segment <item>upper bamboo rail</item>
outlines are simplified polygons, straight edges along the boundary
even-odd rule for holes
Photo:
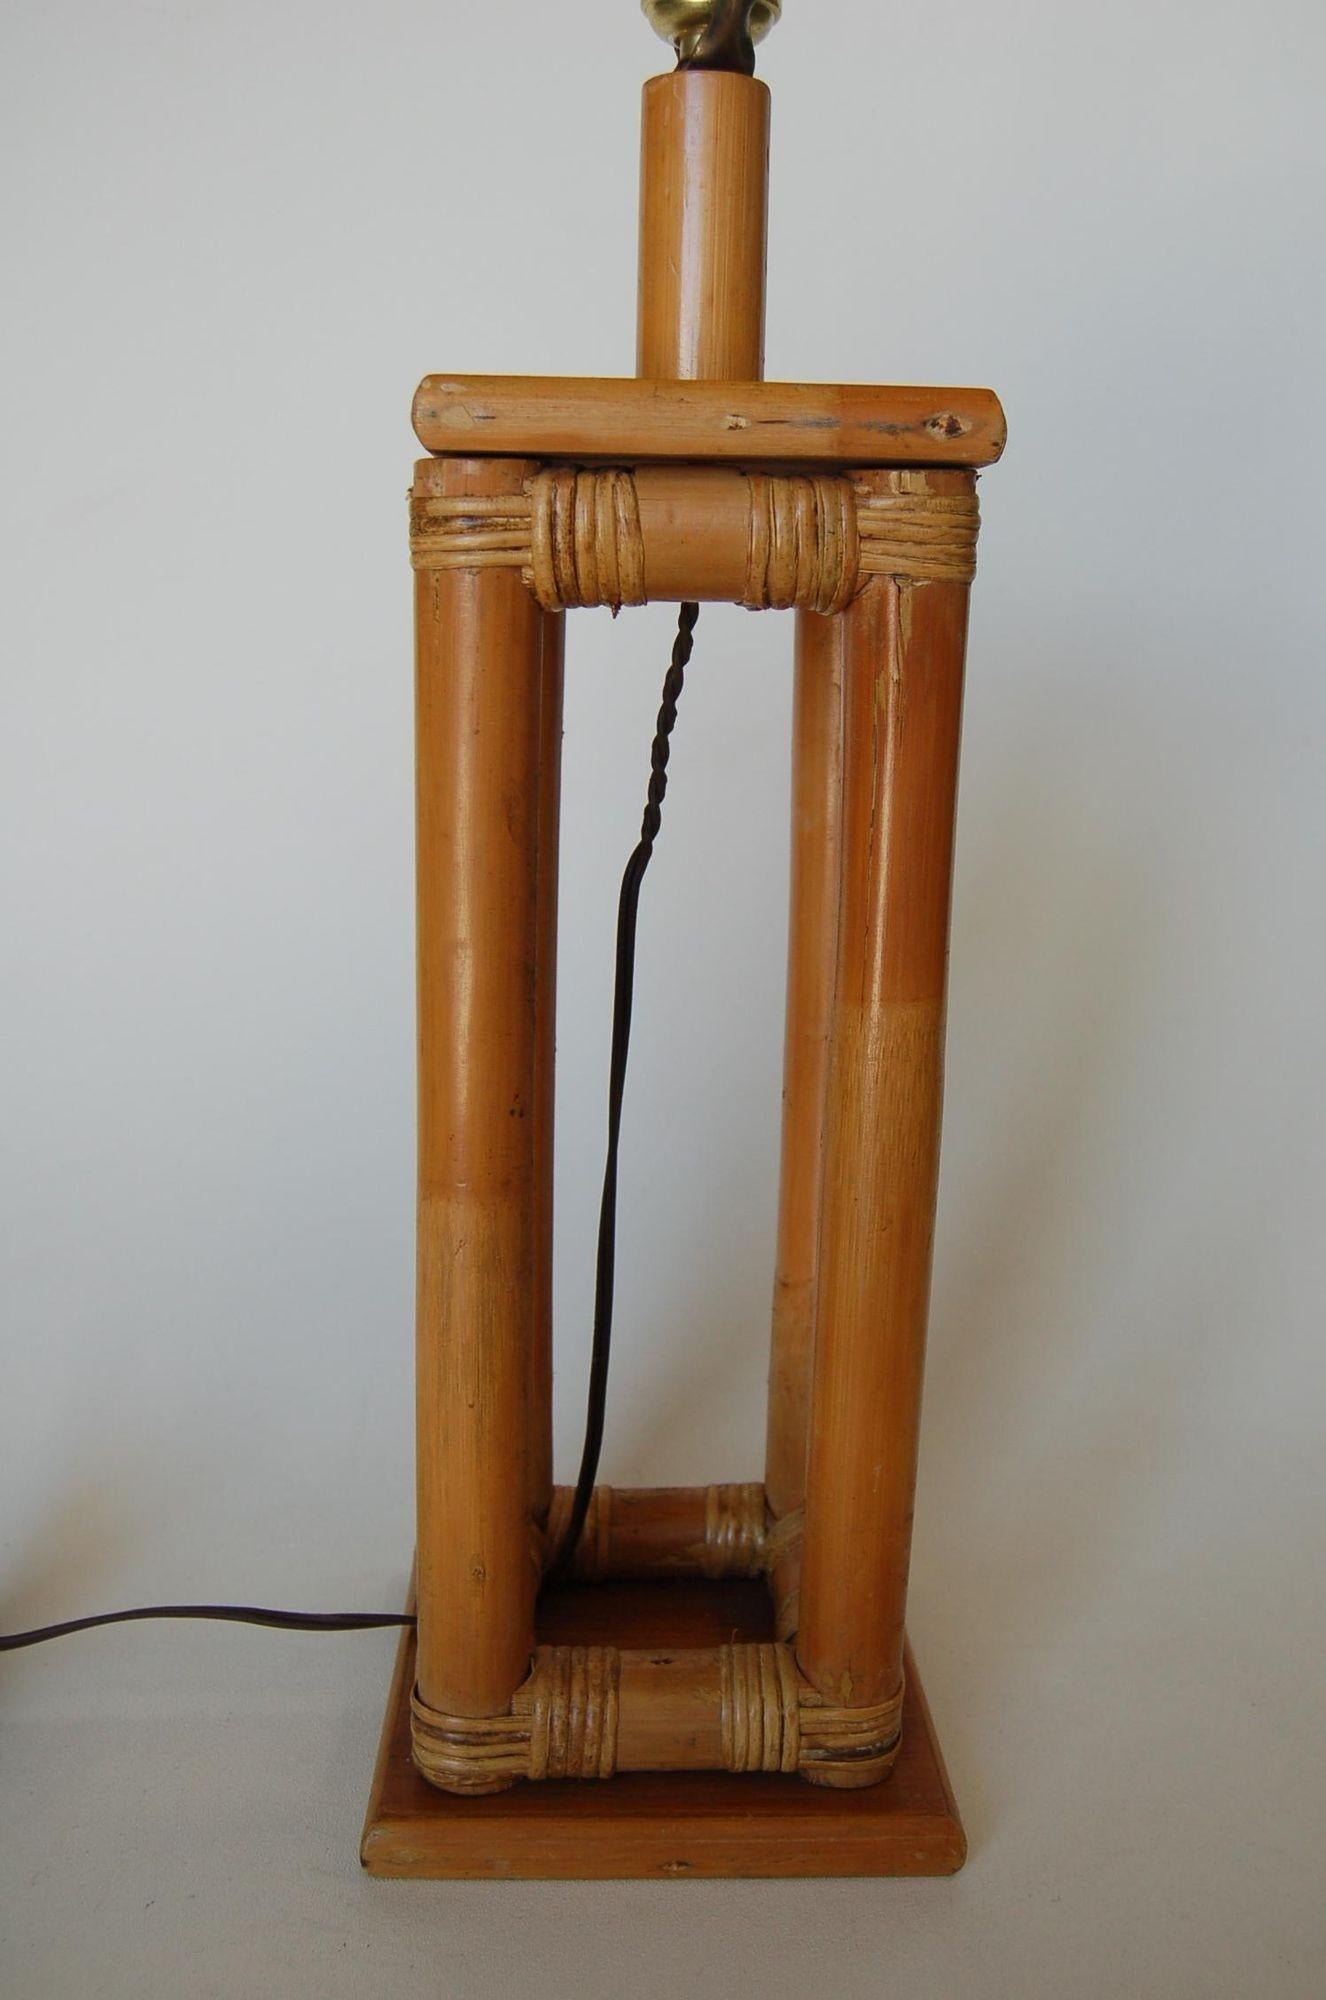
[[[489,454],[604,461],[705,460],[742,464],[845,466],[949,465],[977,469],[997,461],[1007,440],[1004,415],[997,396],[988,388],[786,384],[756,381],[689,381],[436,374],[424,377],[413,400],[413,425],[421,446],[433,453]]]
[[[961,493],[931,491],[921,471],[898,470],[873,476],[778,474],[728,467],[641,466],[628,470],[553,465],[486,497],[438,495],[432,459],[421,461],[411,514],[411,559],[416,571],[518,571],[545,610],[690,599],[738,602],[752,609],[795,607],[827,614],[842,611],[873,576],[900,576],[912,581],[969,581],[974,572],[978,509],[970,479]]]

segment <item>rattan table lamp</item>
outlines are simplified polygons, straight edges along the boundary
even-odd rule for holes
[[[410,545],[416,586],[419,1061],[417,1630],[402,1645],[361,1853],[378,1875],[480,1877],[933,1874],[960,1867],[966,1846],[903,1632],[937,1176],[954,805],[966,624],[977,529],[976,470],[1000,456],[1005,424],[989,390],[772,384],[762,381],[769,92],[753,75],[752,40],[778,18],[778,1],[645,0],[680,65],[644,85],[636,378],[426,377],[417,394]],[[795,614],[791,908],[780,1207],[764,1483],[649,1490],[555,1487],[550,1443],[554,995],[564,626],[568,609],[725,601]]]

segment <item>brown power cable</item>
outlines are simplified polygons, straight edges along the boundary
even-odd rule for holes
[[[685,602],[680,606],[678,625],[651,748],[651,771],[640,839],[627,864],[619,896],[612,1037],[609,1073],[608,1143],[601,1203],[596,1265],[595,1306],[584,1448],[567,1528],[548,1573],[554,1580],[567,1575],[584,1526],[596,1481],[604,1431],[614,1298],[616,1213],[619,1139],[632,1014],[637,917],[640,889],[661,824],[661,810],[666,791],[670,741],[699,614],[699,603]]]
[[[601,1205],[597,1254],[595,1305],[585,1441],[568,1527],[549,1570],[554,1577],[567,1573],[582,1533],[596,1481],[604,1431],[613,1316],[618,1149],[632,1013],[636,932],[640,888],[660,829],[672,732],[699,613],[698,603],[682,603],[651,750],[651,771],[640,839],[626,866],[619,897],[609,1089],[608,1145]],[[165,1605],[133,1608],[83,1617],[0,1637],[0,1652],[13,1651],[100,1626],[154,1619],[190,1619],[242,1623],[305,1632],[361,1630],[415,1625],[413,1614],[371,1613],[312,1613],[257,1607],[214,1605]]]

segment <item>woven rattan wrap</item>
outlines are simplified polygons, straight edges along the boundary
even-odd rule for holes
[[[890,473],[888,491],[841,476],[748,472],[743,481],[748,512],[746,570],[733,598],[751,609],[806,609],[824,613],[840,612],[873,577],[888,576],[907,582],[971,582],[980,514],[974,492],[955,494],[928,491],[926,473]],[[483,498],[411,498],[411,560],[416,571],[508,569],[518,572],[546,610],[645,603],[646,553],[634,474],[628,470],[555,466],[540,471],[520,493]]]
[[[830,1705],[802,1682],[800,1702],[800,1751],[797,1769],[805,1776],[863,1786],[877,1782],[888,1774],[896,1758],[900,1737],[904,1687],[885,1703],[856,1709]]]
[[[764,1573],[765,1499],[762,1483],[711,1485],[706,1490],[705,1542],[701,1554],[701,1572],[712,1580],[728,1577],[758,1577]]]
[[[411,1698],[413,1755],[416,1766],[430,1782],[451,1792],[479,1794],[502,1789],[529,1774],[529,1727],[527,1718],[511,1715],[480,1719],[448,1716],[424,1705],[416,1689]]]
[[[750,513],[746,584],[742,602],[749,610],[801,608],[827,613],[842,611],[858,589],[858,534],[854,494],[847,480],[834,476],[772,475],[754,472],[747,475]]]
[[[856,517],[860,540],[860,572],[862,580],[877,575],[889,575],[917,582],[936,581],[970,582],[974,575],[980,511],[975,493],[950,495],[924,491],[924,475],[901,472],[892,476],[893,491],[883,494],[863,487],[857,488]]]
[[[645,603],[644,554],[634,479],[628,471],[547,468],[534,477],[530,491],[532,510],[528,579],[541,605],[547,610],[605,605],[613,609]]]
[[[517,1693],[513,1706],[516,1717],[528,1717],[528,1777],[534,1780],[564,1778],[608,1778],[616,1766],[620,1656],[615,1648],[599,1646],[539,1647],[531,1675]]]
[[[497,569],[528,567],[531,535],[531,498],[526,492],[498,496],[436,497],[412,492],[410,510],[410,543],[412,568],[422,571]]]
[[[790,1648],[768,1643],[730,1645],[722,1649],[720,1664],[721,1725],[725,1768],[733,1772],[796,1772],[799,1758],[799,1681]]]

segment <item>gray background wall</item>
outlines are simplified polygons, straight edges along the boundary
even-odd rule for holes
[[[1310,1994],[1322,1980],[1322,994],[1323,680],[1319,459],[1322,15],[1304,0],[1180,7],[791,0],[760,65],[776,96],[768,374],[789,379],[992,381],[1006,398],[1013,444],[986,480],[960,815],[947,1128],[911,1626],[973,1845],[955,1883],[481,1888],[366,1884],[354,1860],[392,1642],[140,1627],[5,1660],[1,1964],[14,1995],[431,1993]],[[607,373],[631,369],[637,86],[665,58],[629,5],[84,4],[11,0],[0,22],[4,224],[0,969],[0,1630],[125,1602],[183,1597],[393,1607],[409,1564],[412,1061],[409,593],[404,547],[410,391],[426,369]],[[646,892],[623,1174],[618,1347],[604,1472],[617,1481],[758,1477],[774,1206],[783,966],[790,629],[726,609],[706,611],[676,741],[666,827]],[[670,612],[576,618],[568,677],[558,1180],[559,1462],[569,1477],[581,1420],[604,1100],[615,882],[637,826]]]

